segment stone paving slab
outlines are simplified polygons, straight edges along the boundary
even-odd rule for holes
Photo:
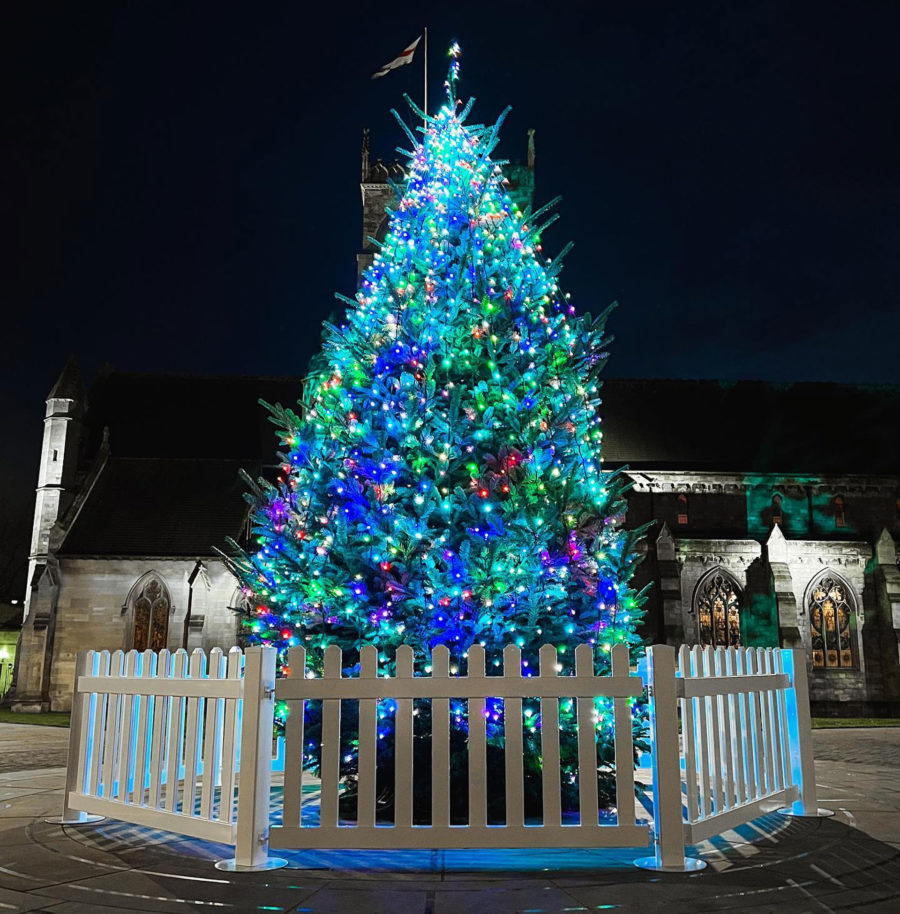
[[[0,776],[0,910],[60,914],[124,914],[192,911],[381,914],[534,914],[608,910],[623,914],[663,911],[667,914],[703,914],[714,911],[807,913],[847,911],[895,914],[900,906],[900,729],[875,731],[824,731],[814,733],[820,795],[838,814],[832,819],[787,818],[773,813],[703,843],[694,850],[709,863],[707,870],[692,876],[650,873],[633,867],[634,850],[580,851],[286,852],[292,868],[264,873],[230,874],[213,869],[213,861],[234,855],[231,848],[111,820],[79,827],[61,827],[43,822],[43,811],[59,812],[64,775],[60,769],[7,772]],[[27,756],[27,738],[20,751]]]
[[[64,767],[66,763],[69,732],[69,728],[18,724],[0,724],[0,772],[21,771],[25,769],[52,768]]]

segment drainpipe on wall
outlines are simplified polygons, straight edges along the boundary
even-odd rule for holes
[[[189,590],[186,613],[184,621],[183,631],[182,648],[187,650],[191,616],[193,589],[194,584],[203,567],[202,561],[198,559],[188,579],[188,586]]]

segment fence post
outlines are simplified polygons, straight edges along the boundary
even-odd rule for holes
[[[231,871],[255,871],[279,868],[286,865],[286,859],[268,857],[271,769],[274,714],[275,670],[276,650],[270,647],[251,647],[246,650],[244,671],[240,744],[241,766],[239,781],[235,833],[235,857],[215,863],[217,869]]]
[[[799,798],[790,807],[778,811],[784,814],[803,817],[825,817],[833,815],[834,811],[818,808],[811,729],[811,721],[806,659],[806,652],[802,649],[781,649],[784,671],[790,677],[791,685],[785,692],[786,722],[788,730],[790,750],[790,764],[792,783],[799,788]]]
[[[651,749],[653,782],[654,832],[654,856],[635,860],[635,865],[643,869],[671,872],[693,872],[705,868],[706,861],[685,857],[677,702],[675,648],[665,645],[649,647],[645,682],[648,688],[649,698]]]
[[[67,759],[66,782],[62,815],[45,819],[48,823],[70,825],[91,823],[102,820],[105,816],[89,814],[74,808],[70,805],[70,799],[73,793],[82,791],[85,771],[87,747],[91,739],[93,726],[102,726],[102,722],[96,720],[90,706],[91,696],[79,690],[79,677],[89,675],[94,671],[90,669],[91,662],[95,654],[91,651],[79,651],[76,656],[72,706],[70,720],[70,730]],[[93,764],[97,764],[97,760],[93,759]]]

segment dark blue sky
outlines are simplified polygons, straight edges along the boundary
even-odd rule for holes
[[[104,361],[127,370],[301,374],[337,291],[352,293],[360,235],[359,130],[371,126],[373,152],[388,157],[404,138],[388,113],[404,91],[421,92],[421,61],[373,83],[369,76],[429,24],[432,100],[438,99],[451,38],[463,47],[461,93],[476,95],[475,121],[490,120],[511,103],[501,154],[523,156],[527,127],[537,128],[537,202],[562,193],[561,219],[544,240],[550,254],[575,240],[562,278],[577,305],[595,312],[617,298],[610,375],[897,382],[900,329],[900,151],[897,144],[900,12],[897,2],[587,2],[334,5],[148,2],[22,3],[2,11],[2,191],[4,343],[0,364],[1,498],[14,479],[31,489],[37,469],[42,399],[70,351],[78,355],[88,380]]]

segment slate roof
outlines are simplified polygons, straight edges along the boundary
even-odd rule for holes
[[[252,475],[257,468],[232,459],[110,457],[59,550],[60,555],[99,556],[210,556],[213,544],[223,548],[225,537],[239,538],[248,506],[242,497],[245,487],[237,473],[243,464]]]
[[[900,475],[900,386],[850,385],[813,382],[778,384],[756,381],[722,382],[707,380],[628,380],[607,380],[603,386],[604,461],[612,465],[625,464],[633,468],[731,471],[749,473],[883,475]]]
[[[643,468],[787,473],[896,474],[900,471],[900,385],[853,385],[810,382],[779,384],[757,381],[722,382],[711,380],[650,379],[605,379],[603,387],[604,461]],[[104,426],[110,427],[110,448],[115,457],[233,458],[273,462],[275,446],[274,428],[258,399],[297,408],[301,378],[132,374],[108,372],[94,385],[88,397],[89,457],[97,451]]]
[[[111,452],[118,457],[273,458],[275,444],[274,427],[268,420],[268,413],[257,403],[260,398],[294,408],[302,390],[300,378],[143,374],[106,371],[89,391],[86,421],[88,428],[88,454],[93,455],[99,446],[104,427],[109,427]]]
[[[104,426],[108,426],[111,456],[59,552],[66,555],[206,556],[228,536],[238,537],[247,507],[237,469],[243,467],[255,476],[275,463],[276,435],[258,398],[295,406],[300,390],[300,378],[181,376],[105,372],[88,396],[88,442],[83,467],[96,455]],[[868,386],[814,383],[777,384],[749,381],[607,379],[603,387],[604,459],[608,467],[626,464],[633,469],[730,471],[749,473],[881,475],[900,475],[900,386]]]
[[[48,394],[46,399],[75,399],[83,395],[84,390],[76,358],[71,356],[64,367],[60,375]]]

